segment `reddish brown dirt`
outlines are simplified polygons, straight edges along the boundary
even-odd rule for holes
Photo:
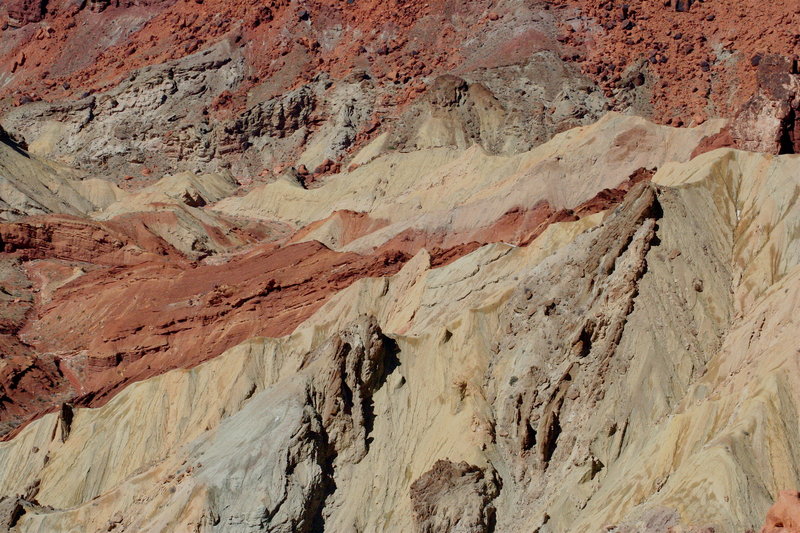
[[[30,416],[30,406],[34,405],[38,398],[45,398],[54,403],[67,400],[73,392],[64,388],[54,376],[58,376],[59,370],[57,364],[52,357],[39,357],[32,348],[20,340],[18,336],[19,331],[24,325],[35,300],[34,286],[26,277],[18,259],[0,253],[0,355],[0,433],[4,433],[16,425],[14,421]]]
[[[8,223],[0,223],[0,249],[6,253],[15,253],[17,257],[26,260],[49,258],[89,262],[100,265],[128,265],[151,261],[172,256],[174,260],[183,257],[165,242],[145,229],[142,224],[125,228],[125,232],[115,231],[112,224],[106,224],[67,215],[31,217],[22,222]],[[134,239],[131,234],[139,239]]]
[[[125,272],[128,267],[138,266],[163,271],[192,269],[195,264],[149,229],[158,224],[167,225],[176,223],[173,212],[152,212],[126,215],[107,222],[97,222],[64,215],[32,217],[20,222],[0,224],[0,298],[3,306],[0,315],[0,351],[3,355],[0,365],[0,432],[5,432],[35,411],[49,408],[72,398],[84,388],[83,380],[85,376],[77,377],[65,360],[63,348],[43,350],[37,342],[26,342],[22,329],[47,305],[58,307],[60,288],[82,273],[81,278],[100,280],[90,293],[83,295],[84,301],[67,303],[54,313],[54,320],[65,324],[94,297],[112,293],[110,285],[116,275],[130,276],[139,269]],[[233,250],[242,243],[265,241],[270,233],[270,225],[250,223],[242,227],[231,225],[224,236],[217,227],[205,229],[219,243]]]
[[[228,95],[222,108],[236,109],[243,106],[248,90],[267,79],[276,95],[324,70],[336,78],[346,75],[354,68],[368,68],[380,83],[395,84],[451,68],[459,62],[458,45],[463,37],[457,34],[450,19],[455,12],[464,12],[464,6],[451,0],[438,0],[426,3],[361,0],[351,3],[314,0],[299,5],[282,0],[259,3],[223,0],[199,1],[156,1],[134,7],[110,7],[100,13],[52,4],[41,22],[13,30],[0,52],[0,72],[15,73],[14,82],[0,90],[0,96],[11,94],[54,100],[111,87],[134,69],[183,57],[222,39],[228,39],[240,47],[248,62],[250,74],[236,95]],[[467,6],[468,15],[475,25],[488,2],[480,1]],[[415,95],[422,86],[412,84],[398,93],[400,99]],[[440,31],[430,32],[430,26],[441,26]],[[111,36],[111,28],[124,28]],[[73,53],[63,53],[77,47]]]
[[[125,384],[179,366],[190,366],[214,356],[250,337],[263,335],[278,336],[288,333],[321,305],[327,297],[362,277],[387,275],[395,272],[407,258],[403,254],[387,253],[369,257],[333,252],[315,241],[276,248],[271,245],[260,246],[247,254],[220,265],[189,265],[149,263],[124,268],[91,272],[62,288],[51,303],[37,310],[37,315],[19,334],[42,352],[58,351],[70,354],[68,365],[82,378],[84,402],[93,405],[104,402],[108,393]]]
[[[20,29],[7,28],[0,49],[0,72],[15,76],[0,91],[0,95],[56,100],[110,87],[134,69],[182,57],[223,39],[230,39],[247,58],[249,75],[236,94],[229,95],[217,111],[230,114],[244,106],[248,91],[266,82],[263,95],[277,94],[323,71],[337,80],[357,68],[367,68],[381,85],[392,87],[385,104],[398,104],[414,98],[425,89],[420,78],[462,66],[471,68],[523,61],[537,50],[554,50],[574,62],[611,93],[623,83],[623,71],[643,60],[656,78],[653,91],[654,119],[676,125],[698,123],[711,116],[731,116],[755,91],[757,62],[768,52],[792,56],[798,49],[800,14],[795,2],[642,0],[558,0],[527,6],[552,13],[563,23],[552,36],[532,27],[527,32],[514,31],[514,6],[492,8],[488,0],[465,3],[449,0],[422,2],[367,0],[349,2],[311,0],[300,5],[281,0],[259,3],[223,0],[89,3],[109,7],[98,12],[64,0],[15,0],[0,10],[0,24],[4,18]],[[475,38],[499,27],[498,42],[484,43],[474,49]]]
[[[704,153],[712,151],[716,149],[736,146],[736,141],[731,134],[729,128],[725,127],[715,134],[710,136],[703,137],[697,147],[693,151],[691,155],[692,159]]]
[[[781,491],[776,502],[769,510],[763,527],[760,533],[800,533],[800,494],[796,491]]]

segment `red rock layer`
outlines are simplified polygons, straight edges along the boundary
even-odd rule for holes
[[[21,222],[0,224],[0,259],[9,264],[21,264],[30,282],[26,285],[18,267],[3,270],[18,278],[20,308],[0,332],[0,346],[10,355],[0,369],[0,432],[8,438],[26,422],[56,408],[64,401],[90,406],[102,405],[128,384],[180,367],[189,367],[219,355],[227,349],[252,337],[287,335],[336,293],[361,278],[392,275],[421,248],[430,250],[432,267],[442,266],[489,242],[507,242],[526,246],[552,222],[571,220],[616,205],[632,183],[650,176],[642,171],[614,190],[605,191],[573,210],[554,210],[546,203],[512,210],[495,223],[469,233],[445,235],[406,230],[368,255],[336,252],[315,241],[284,244],[278,242],[255,244],[248,250],[202,263],[190,260],[148,229],[147,217],[170,213],[142,213],[99,222],[59,215],[32,217]],[[353,240],[386,224],[363,214],[339,212],[343,240]]]
[[[49,402],[56,403],[70,399],[71,391],[62,388],[58,378],[59,372],[58,363],[53,357],[39,357],[33,348],[19,339],[18,334],[32,308],[35,297],[33,284],[28,280],[17,259],[0,253],[0,355],[0,433],[5,433],[17,425],[16,421],[27,418],[30,414],[31,408],[39,398],[47,398]]]
[[[171,255],[176,259],[181,256],[171,246],[145,229],[142,224],[124,228],[126,232],[134,234],[139,239],[133,239],[124,233],[113,230],[109,225],[68,215],[31,217],[22,222],[8,223],[0,223],[0,249],[6,253],[14,253],[23,260],[43,259],[47,258],[89,262],[102,265],[127,265],[150,261]]]
[[[67,362],[82,379],[83,402],[92,405],[103,402],[108,393],[125,384],[179,366],[190,366],[214,356],[250,337],[263,335],[278,336],[288,333],[321,305],[327,297],[362,277],[387,275],[395,272],[408,257],[389,253],[372,256],[336,253],[315,242],[284,246],[261,245],[247,254],[220,265],[184,265],[173,263],[147,263],[126,268],[91,272],[64,287],[51,303],[37,310],[37,316],[20,333],[40,352],[60,351],[69,354]]]
[[[153,248],[162,253],[152,253],[135,243],[107,233],[103,224],[56,216],[0,226],[5,258],[28,261],[30,277],[41,286],[66,284],[48,292],[28,314],[23,328],[18,320],[3,339],[5,344],[17,343],[18,359],[6,361],[0,382],[4,394],[0,414],[4,431],[53,409],[68,398],[80,405],[99,406],[128,384],[179,367],[194,366],[253,336],[279,336],[289,333],[334,294],[362,277],[391,275],[411,256],[390,246],[370,255],[334,252],[315,241],[282,246],[266,243],[219,264],[200,264],[179,257],[179,252],[160,242]],[[62,266],[80,267],[86,272],[70,282]],[[450,254],[444,262],[462,255]]]

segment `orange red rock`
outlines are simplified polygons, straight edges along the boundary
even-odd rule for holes
[[[578,11],[582,16],[565,26],[565,42],[578,50],[581,67],[610,92],[619,87],[627,69],[635,68],[644,60],[643,71],[649,74],[653,90],[654,119],[668,124],[689,126],[696,116],[705,116],[711,109],[715,115],[732,117],[756,91],[758,63],[766,54],[775,53],[791,56],[797,45],[795,29],[800,25],[800,12],[781,2],[765,3],[754,0],[727,0],[710,2],[677,0],[654,2],[643,0],[568,0],[562,4]]]
[[[18,0],[5,7],[6,17],[23,25],[41,25],[31,40],[18,30],[0,49],[0,55],[17,76],[1,92],[55,99],[110,87],[135,69],[179,58],[226,38],[241,46],[252,73],[236,93],[227,97],[237,108],[246,92],[270,79],[275,91],[287,90],[325,70],[336,80],[359,68],[369,68],[381,84],[400,84],[394,97],[399,104],[417,94],[403,89],[407,83],[475,61],[481,52],[464,46],[474,33],[484,31],[484,25],[514,24],[503,10],[486,11],[491,2],[473,2],[457,7],[463,26],[456,27],[448,15],[456,10],[454,3],[444,0],[422,3],[389,4],[375,0],[330,3],[317,0],[305,3],[301,9],[288,2],[274,0],[264,5],[238,1],[207,0],[202,3],[163,1],[137,2],[90,2],[89,9],[78,10],[70,3]],[[492,64],[518,61],[533,50],[552,50],[577,63],[612,96],[625,83],[631,68],[645,73],[652,90],[653,118],[674,125],[700,123],[709,113],[731,117],[755,91],[757,63],[768,53],[790,54],[794,48],[799,14],[780,2],[762,4],[756,0],[708,2],[625,0],[565,0],[540,7],[555,13],[562,27],[549,36],[534,31],[517,38],[499,32]],[[123,26],[123,33],[110,36],[104,28],[111,24]],[[322,34],[343,29],[338,39],[321,39]],[[275,28],[288,29],[296,36],[289,40]],[[80,50],[80,54],[62,54],[62,50]]]
[[[796,533],[800,532],[800,492],[792,490],[786,490],[779,493],[776,503],[767,512],[765,523],[761,530],[761,533]]]

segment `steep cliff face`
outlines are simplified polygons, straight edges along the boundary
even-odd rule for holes
[[[0,529],[10,531],[559,532],[793,532],[800,527],[799,369],[797,344],[800,265],[800,76],[795,55],[800,12],[792,3],[741,1],[386,1],[12,0],[0,6]]]

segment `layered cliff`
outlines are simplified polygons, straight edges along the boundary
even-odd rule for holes
[[[796,189],[796,157],[716,150],[688,161],[696,145],[719,126],[693,130],[659,127],[633,117],[609,116],[591,127],[566,132],[531,152],[511,157],[491,155],[481,149],[434,149],[384,156],[309,191],[290,181],[278,181],[206,208],[189,207],[182,196],[149,205],[158,212],[176,208],[221,221],[246,215],[283,224],[271,242],[233,243],[198,260],[153,233],[132,233],[124,215],[81,218],[47,215],[3,225],[5,258],[34,281],[14,299],[30,307],[14,335],[34,365],[13,369],[5,387],[6,413],[31,420],[1,446],[4,494],[11,498],[15,529],[42,531],[113,527],[131,530],[311,530],[321,524],[332,530],[575,530],[707,527],[743,531],[759,524],[775,491],[792,483],[794,434],[787,424],[796,408],[793,383],[797,207],[777,193]],[[631,179],[642,168],[659,169],[650,177]]]
[[[800,206],[800,80],[795,53],[800,12],[793,4],[714,1],[396,2],[48,1],[13,0],[0,8],[0,312],[0,529],[11,531],[154,531],[685,532],[800,532],[798,305],[800,298]]]

